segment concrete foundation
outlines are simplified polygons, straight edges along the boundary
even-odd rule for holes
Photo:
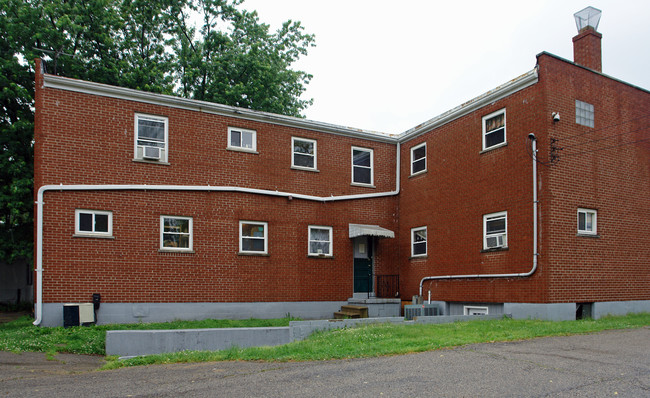
[[[288,315],[305,319],[328,319],[333,317],[333,313],[339,310],[341,305],[345,305],[347,301],[337,301],[333,302],[268,302],[246,303],[102,303],[97,313],[97,324],[168,322],[178,320],[223,319],[243,319],[256,318],[261,319],[282,318]],[[43,305],[43,319],[41,325],[48,327],[63,326],[63,303],[49,303]]]

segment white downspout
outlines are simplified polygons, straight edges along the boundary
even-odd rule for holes
[[[43,242],[43,199],[45,191],[123,191],[127,190],[152,191],[196,191],[219,192],[235,192],[292,198],[323,202],[364,199],[392,196],[399,194],[400,190],[400,176],[401,146],[399,141],[396,146],[396,186],[394,191],[374,193],[323,197],[293,193],[259,189],[229,186],[193,186],[171,185],[53,185],[44,185],[39,188],[37,198],[37,236],[36,243],[37,247],[36,254],[36,289],[35,320],[33,324],[38,326],[42,321],[43,308],[42,293],[43,254],[42,250]]]
[[[428,280],[458,279],[481,278],[502,278],[525,277],[529,277],[535,273],[538,265],[538,261],[537,257],[539,256],[537,242],[538,236],[538,208],[537,185],[537,160],[536,156],[537,152],[536,137],[532,132],[528,137],[532,142],[533,190],[533,256],[532,267],[529,272],[523,273],[489,274],[480,274],[470,275],[466,274],[456,275],[432,276],[424,277],[421,281],[419,287],[419,295],[422,296],[423,290],[423,283]]]

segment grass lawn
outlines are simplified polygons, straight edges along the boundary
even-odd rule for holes
[[[108,356],[105,369],[141,365],[167,363],[236,360],[296,361],[370,357],[426,351],[475,343],[520,340],[540,337],[590,333],[613,329],[626,329],[650,326],[650,312],[619,317],[607,317],[596,320],[562,321],[514,320],[506,318],[497,320],[479,320],[436,325],[432,324],[379,324],[315,333],[306,340],[273,347],[232,348],[220,351],[186,351],[177,353],[153,355],[123,360]],[[17,351],[42,351],[50,353],[63,352],[104,355],[105,330],[221,327],[287,326],[291,319],[227,321],[216,320],[154,324],[114,325],[65,328],[41,328],[31,325],[31,319],[26,317],[0,326],[0,350]]]

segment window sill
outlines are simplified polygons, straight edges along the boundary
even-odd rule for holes
[[[295,166],[291,166],[292,171],[293,170],[306,171],[319,173],[320,172],[318,169],[305,167]]]
[[[134,158],[132,161],[138,163],[143,163],[148,164],[159,165],[170,166],[170,163],[161,161],[157,161]]]
[[[509,247],[501,247],[497,248],[485,249],[481,250],[481,253],[486,253],[499,252],[508,251],[509,249]]]
[[[481,154],[492,151],[496,149],[508,146],[508,144],[507,142],[503,142],[505,143],[498,144],[488,148],[484,149],[483,150],[478,153]]]
[[[78,233],[71,236],[74,238],[93,238],[106,239],[110,239],[114,240],[116,238],[112,235],[106,235],[92,234],[88,234]]]
[[[426,174],[428,171],[426,168],[425,170],[419,171],[410,175],[408,178],[411,178]]]
[[[596,234],[582,233],[577,233],[576,237],[594,238],[600,238],[600,235]]]
[[[225,148],[229,151],[240,152],[242,152],[254,154],[258,154],[260,153],[253,149],[240,148],[236,147],[229,147]]]
[[[241,256],[252,256],[265,257],[269,257],[271,256],[267,253],[251,252],[238,252],[238,255]]]
[[[421,260],[428,259],[428,255],[416,255],[418,256],[413,256],[409,257],[409,260]]]
[[[177,250],[171,249],[167,249],[163,248],[158,250],[159,253],[168,253],[187,254],[195,254],[195,251],[193,250],[189,250],[175,249]]]
[[[366,184],[362,183],[352,182],[351,185],[354,186],[360,187],[371,188],[376,189],[376,186],[372,184]]]
[[[332,255],[318,254],[308,254],[307,256],[308,258],[319,259],[332,259],[336,258]]]

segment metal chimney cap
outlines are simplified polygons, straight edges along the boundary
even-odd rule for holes
[[[587,27],[591,27],[596,31],[601,17],[602,11],[590,6],[574,14],[575,19],[578,32]]]

